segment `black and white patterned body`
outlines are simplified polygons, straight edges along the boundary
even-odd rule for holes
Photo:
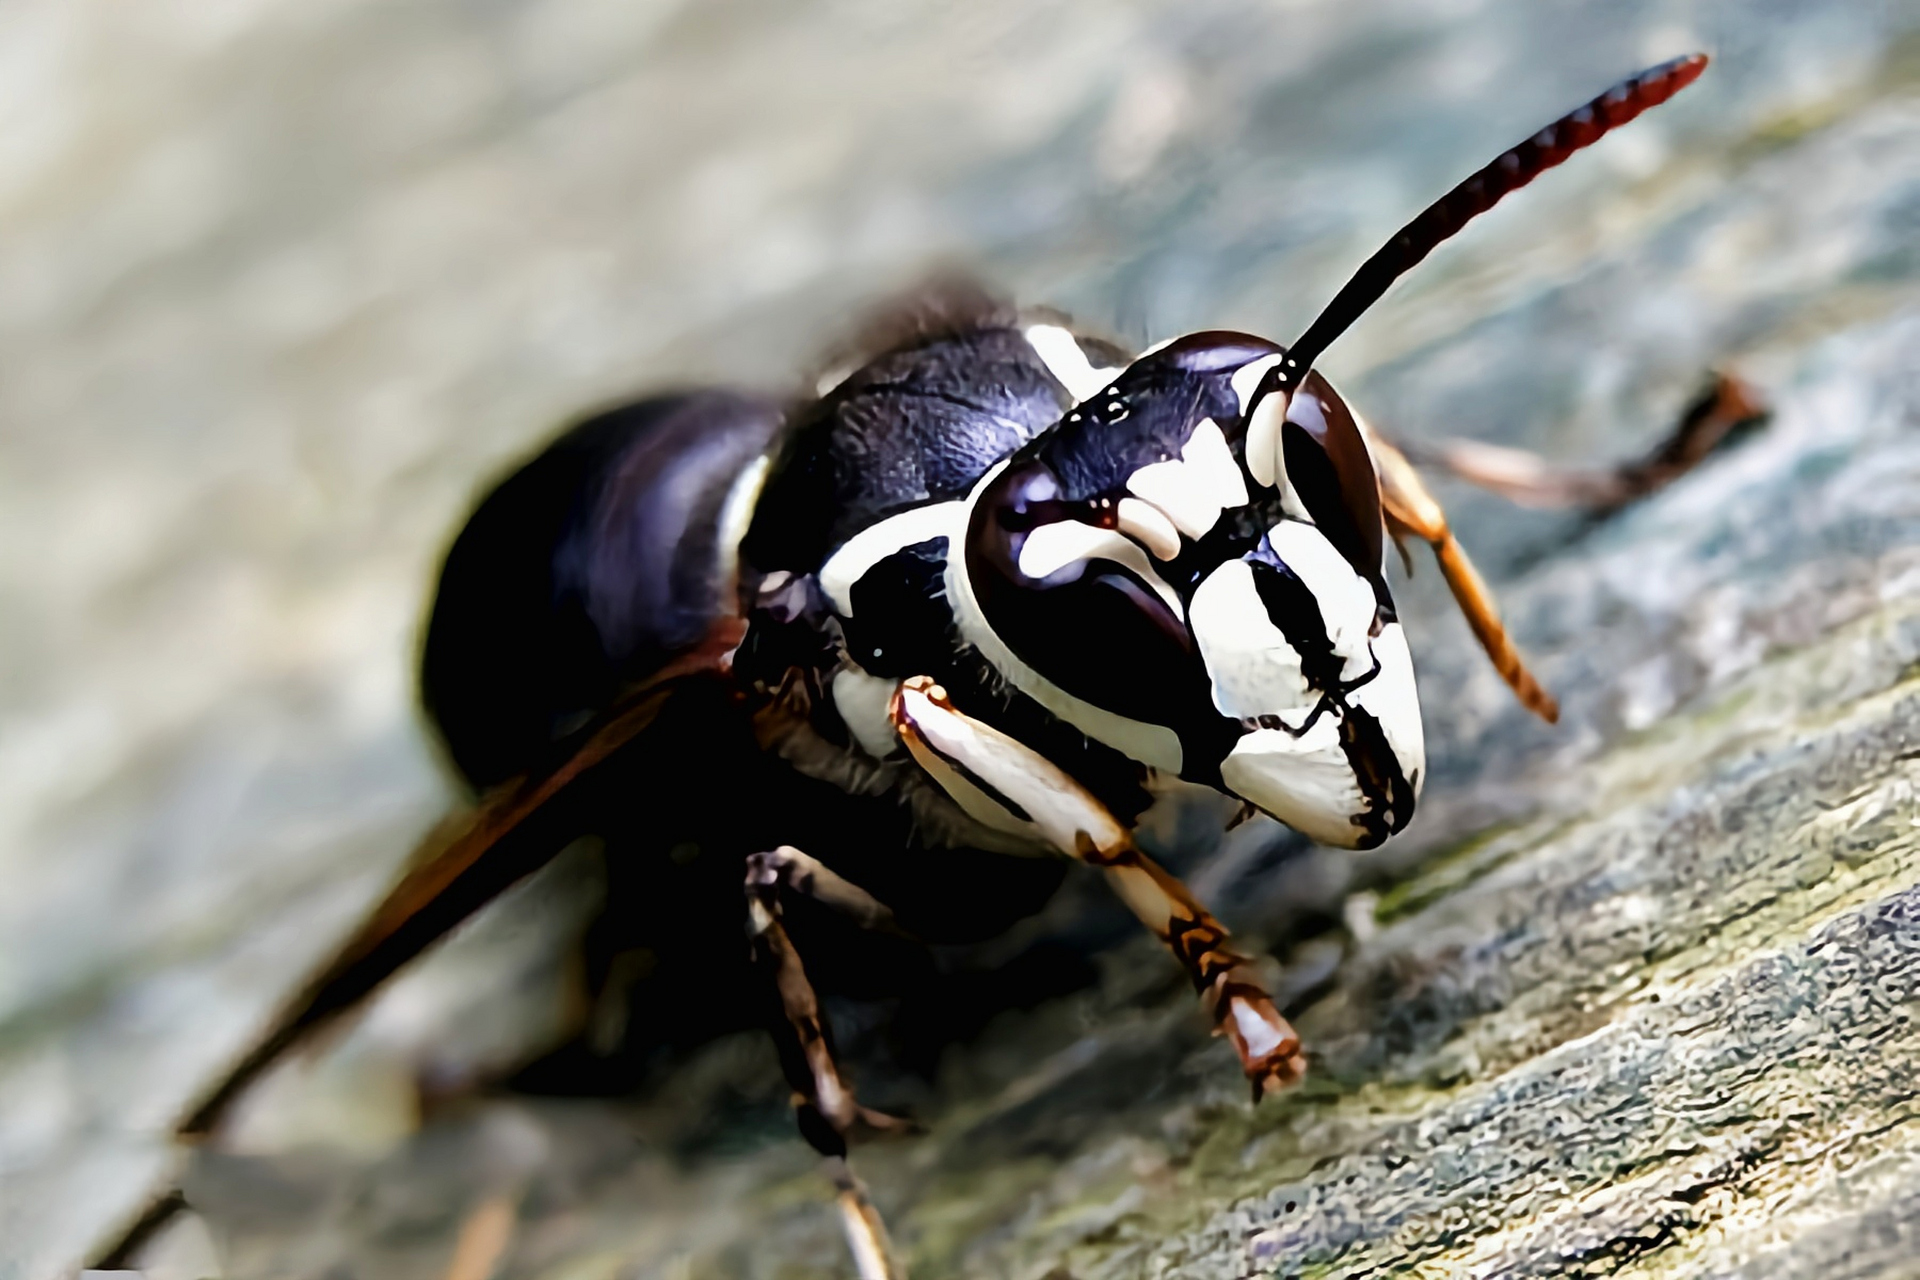
[[[1696,80],[1708,60],[1693,54],[1635,75],[1506,151],[1427,207],[1363,264],[1288,349],[1238,332],[1193,333],[1131,359],[1045,318],[1007,313],[967,289],[919,298],[838,382],[798,405],[722,389],[652,396],[582,422],[487,495],[448,553],[423,649],[422,694],[456,765],[484,800],[444,831],[334,959],[180,1127],[202,1136],[278,1057],[581,834],[605,838],[606,905],[583,941],[592,1017],[553,1058],[552,1086],[571,1092],[631,1084],[649,1046],[689,1045],[752,1020],[772,1029],[802,1133],[824,1158],[862,1280],[899,1280],[877,1212],[845,1161],[850,1134],[899,1124],[859,1104],[836,1062],[819,990],[890,1001],[903,1061],[926,1065],[994,1012],[1083,984],[1085,951],[1006,929],[1045,905],[1065,862],[1003,856],[1047,851],[1097,867],[1132,915],[1170,949],[1258,1097],[1301,1079],[1304,1047],[1221,921],[1133,838],[1143,813],[1169,778],[1233,795],[1326,844],[1371,847],[1408,823],[1425,768],[1413,669],[1383,574],[1385,536],[1424,541],[1491,662],[1524,705],[1551,723],[1558,709],[1500,623],[1492,597],[1408,458],[1371,434],[1313,368],[1315,360],[1409,268],[1503,197]],[[1707,408],[1668,449],[1601,486],[1614,502],[1664,480],[1721,411]],[[101,1262],[118,1269],[165,1212],[156,1210]],[[1514,474],[1480,467],[1467,476],[1512,492]],[[834,925],[861,938],[860,947],[822,946]],[[742,892],[750,946],[738,947]]]
[[[1128,824],[1151,806],[1158,777],[1218,787],[1327,844],[1369,847],[1406,825],[1424,768],[1411,664],[1382,571],[1383,537],[1376,483],[1362,430],[1318,375],[1284,404],[1256,393],[1281,349],[1249,335],[1201,332],[1134,359],[1051,322],[986,311],[908,335],[783,420],[774,402],[721,391],[666,397],[611,412],[576,428],[489,496],[450,553],[426,646],[426,698],[463,772],[483,787],[531,766],[622,686],[648,675],[738,606],[747,624],[732,669],[755,700],[758,743],[813,779],[910,809],[918,842],[1010,852],[1044,850],[1031,815],[954,762],[915,762],[896,734],[889,707],[902,679],[932,676],[962,711],[1050,759]]]
[[[798,768],[856,792],[896,792],[912,806],[925,840],[1013,850],[1045,848],[1034,816],[955,761],[915,761],[904,751],[888,711],[902,679],[932,676],[962,711],[1052,760],[1125,822],[1148,807],[1155,777],[1178,777],[1235,794],[1321,841],[1354,847],[1376,844],[1408,821],[1422,772],[1421,733],[1409,658],[1383,577],[1380,505],[1363,436],[1339,400],[1317,378],[1280,414],[1262,413],[1254,391],[1280,349],[1246,334],[1192,334],[1121,367],[1118,352],[1052,324],[999,317],[919,338],[859,369],[803,414],[774,462],[739,558],[749,630],[734,669],[777,704],[767,742]]]

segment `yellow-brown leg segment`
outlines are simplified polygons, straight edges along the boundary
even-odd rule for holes
[[[847,1136],[857,1128],[898,1132],[908,1127],[906,1122],[862,1107],[839,1071],[815,991],[780,917],[782,892],[806,893],[870,928],[897,932],[891,913],[883,904],[798,850],[787,846],[748,858],[746,877],[750,938],[757,961],[768,971],[781,1003],[786,1035],[775,1034],[780,1060],[793,1090],[796,1118],[803,1137],[822,1155],[860,1280],[905,1280],[892,1254],[884,1224],[863,1183],[852,1173],[847,1154]]]
[[[1450,529],[1444,511],[1428,491],[1413,465],[1398,448],[1370,430],[1368,436],[1379,477],[1383,512],[1390,533],[1401,545],[1410,535],[1431,545],[1446,583],[1474,633],[1498,673],[1527,708],[1549,723],[1558,721],[1558,702],[1534,677],[1500,619],[1493,596]]]
[[[860,1280],[904,1280],[905,1276],[893,1253],[883,1220],[872,1203],[865,1185],[854,1175],[845,1157],[828,1157],[826,1163],[827,1171],[836,1188],[836,1206],[840,1212],[844,1231]]]
[[[1130,833],[1085,788],[1048,759],[1000,731],[957,710],[932,678],[916,677],[903,682],[890,707],[894,727],[917,762],[967,807],[996,795],[1003,814],[1063,853],[1102,868],[1119,896],[1169,948],[1187,971],[1221,1034],[1231,1041],[1258,1098],[1299,1081],[1307,1066],[1299,1038],[1273,1004],[1248,959],[1231,948],[1226,930],[1182,883],[1137,848]]]
[[[1231,1042],[1253,1087],[1255,1100],[1301,1081],[1307,1064],[1299,1037],[1273,1004],[1248,959],[1230,947],[1227,931],[1178,879],[1139,850],[1130,837],[1103,850],[1089,837],[1081,841],[1079,858],[1104,870],[1116,892],[1181,962],[1213,1019],[1217,1031]]]
[[[1421,450],[1420,457],[1520,505],[1539,508],[1580,508],[1602,516],[1659,490],[1693,468],[1742,429],[1763,421],[1771,410],[1753,386],[1726,372],[1715,373],[1666,438],[1644,458],[1609,468],[1558,468],[1531,452],[1459,439]],[[1493,664],[1524,704],[1549,722],[1557,719],[1558,705],[1531,674],[1500,621],[1490,592],[1452,534],[1442,511],[1404,451],[1363,424],[1376,463],[1386,524],[1404,553],[1404,538],[1412,536],[1432,544],[1447,584]]]

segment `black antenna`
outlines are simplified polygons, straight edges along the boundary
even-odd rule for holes
[[[1698,53],[1661,64],[1625,81],[1496,158],[1420,213],[1358,269],[1309,327],[1288,350],[1284,362],[1267,376],[1271,390],[1302,382],[1316,359],[1405,272],[1508,194],[1653,106],[1663,103],[1700,76],[1710,59]]]

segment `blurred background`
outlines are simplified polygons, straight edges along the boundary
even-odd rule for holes
[[[1528,723],[1482,666],[1426,571],[1407,587],[1434,769],[1422,819],[1389,857],[1330,860],[1262,831],[1194,872],[1312,986],[1374,935],[1377,897],[1416,883],[1412,912],[1457,882],[1411,880],[1435,851],[1576,811],[1599,785],[1580,769],[1644,745],[1660,723],[1920,594],[1914,356],[1920,332],[1920,9],[1905,0],[1202,0],[1178,4],[352,0],[24,1],[0,9],[0,1277],[37,1280],[75,1267],[167,1181],[185,1177],[196,1213],[153,1247],[157,1275],[446,1275],[456,1240],[511,1223],[481,1273],[578,1277],[845,1274],[834,1227],[763,1047],[726,1043],[633,1101],[561,1104],[495,1096],[422,1118],[419,1088],[497,1076],[562,1027],[568,934],[592,907],[595,870],[584,855],[519,891],[318,1051],[269,1081],[222,1149],[188,1158],[168,1142],[169,1125],[394,876],[416,839],[456,798],[414,705],[412,663],[438,556],[483,488],[575,414],[640,390],[714,380],[787,391],[866,308],[937,269],[962,269],[1137,346],[1193,328],[1240,327],[1287,341],[1398,223],[1499,151],[1632,71],[1698,47],[1716,59],[1698,86],[1513,199],[1407,279],[1322,364],[1378,426],[1413,441],[1462,434],[1596,463],[1649,447],[1715,366],[1751,377],[1779,409],[1766,434],[1625,519],[1597,528],[1444,487],[1460,528],[1569,711],[1558,731]],[[1132,950],[1099,992],[1006,1022],[914,1098],[934,1135],[879,1157],[881,1195],[922,1275],[1169,1274],[1156,1248],[1246,1188],[1169,1182],[1242,1087],[1150,950]],[[1808,708],[1892,683],[1913,655],[1891,643],[1837,665]],[[1352,921],[1329,957],[1288,941],[1289,902]],[[1658,790],[1731,741],[1638,760],[1635,786]],[[1334,1079],[1376,1073],[1392,1046],[1331,1038]],[[1450,1029],[1511,1002],[1460,983]],[[1034,1146],[1035,1115],[1080,1118]],[[1146,1038],[1149,1066],[1101,1057]]]

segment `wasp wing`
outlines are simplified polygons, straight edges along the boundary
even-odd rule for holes
[[[451,761],[479,796],[476,805],[443,821],[417,849],[406,873],[330,960],[309,979],[224,1076],[200,1097],[176,1128],[183,1137],[210,1134],[250,1085],[321,1026],[362,1001],[411,960],[595,826],[617,765],[676,704],[712,721],[714,705],[732,702],[729,659],[744,633],[735,580],[735,549],[787,411],[783,401],[715,388],[666,394],[616,406],[576,424],[488,491],[446,554],[423,647],[421,695]],[[108,1269],[123,1266],[184,1202],[171,1192],[152,1201],[99,1258]]]
[[[474,808],[443,821],[426,838],[401,879],[336,953],[303,987],[228,1074],[206,1093],[178,1127],[183,1136],[210,1133],[242,1093],[278,1060],[330,1019],[358,1004],[402,967],[516,882],[545,866],[573,839],[589,830],[595,777],[620,752],[641,738],[675,697],[692,687],[725,680],[727,654],[739,640],[740,625],[731,619],[704,644],[638,686],[554,768],[496,787]]]

